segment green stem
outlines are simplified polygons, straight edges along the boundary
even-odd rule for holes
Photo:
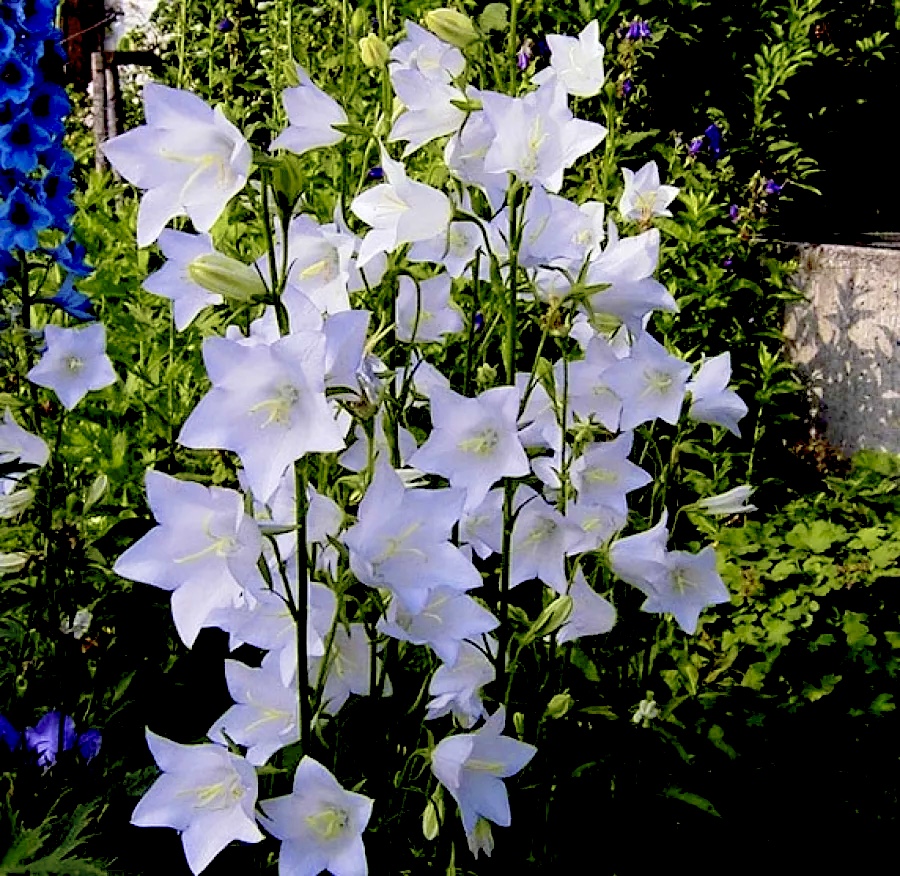
[[[517,84],[518,70],[517,63],[518,41],[517,33],[518,15],[518,0],[510,0],[509,29],[507,50],[508,56],[508,61],[511,65],[510,84],[510,94],[515,96],[517,89]]]
[[[292,608],[296,625],[299,714],[302,752],[306,755],[310,753],[311,721],[308,681],[307,627],[309,614],[308,595],[309,568],[307,546],[307,516],[308,508],[306,459],[302,458],[294,463],[295,488],[296,494],[297,534],[296,541],[298,576],[297,592]]]

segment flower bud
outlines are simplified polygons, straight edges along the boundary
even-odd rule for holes
[[[497,378],[498,373],[495,367],[486,363],[479,366],[476,370],[476,380],[479,387],[489,387],[493,385]]]
[[[379,38],[376,34],[371,33],[360,39],[358,45],[362,62],[367,67],[374,69],[379,69],[385,67],[388,61],[390,53],[388,47],[384,41]]]
[[[247,301],[255,296],[264,294],[266,290],[264,283],[254,268],[221,253],[213,252],[196,257],[188,266],[187,274],[193,282],[210,292],[217,293],[227,298]]]
[[[534,640],[553,633],[568,621],[573,609],[573,601],[570,595],[560,595],[548,605],[544,609],[530,628],[525,634],[522,640],[523,645],[527,644]]]
[[[28,560],[28,555],[21,552],[14,552],[10,553],[0,553],[0,576],[20,571],[26,564]]]
[[[368,12],[362,7],[357,7],[352,14],[350,21],[350,29],[352,34],[356,34],[362,31],[368,20]]]
[[[574,702],[572,696],[567,692],[553,695],[546,709],[545,714],[547,717],[555,719],[563,717],[569,710]]]
[[[479,38],[479,34],[470,18],[465,14],[449,8],[441,8],[427,13],[424,17],[424,25],[441,39],[460,48],[464,48]]]
[[[15,517],[22,513],[34,500],[34,492],[29,488],[16,490],[8,495],[0,495],[0,519],[10,519]]]

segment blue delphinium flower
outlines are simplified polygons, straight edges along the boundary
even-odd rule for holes
[[[0,167],[18,170],[28,175],[38,167],[38,154],[51,146],[53,141],[52,135],[35,123],[30,111],[26,109],[17,116],[8,124],[0,127]]]
[[[46,768],[52,767],[56,762],[62,740],[62,751],[72,750],[76,741],[75,722],[70,716],[63,716],[59,711],[51,711],[44,715],[35,727],[26,727],[25,732],[25,743],[27,749],[37,755],[37,765]]]
[[[96,320],[96,315],[91,300],[82,293],[78,292],[74,287],[74,275],[69,273],[57,292],[51,297],[45,300],[57,305],[66,313],[74,318],[84,322]]]
[[[5,202],[0,205],[0,248],[8,251],[17,248],[30,252],[38,247],[38,232],[49,227],[53,219],[52,214],[21,187],[16,187]]]
[[[16,104],[20,104],[26,101],[34,81],[34,73],[17,55],[11,55],[0,67],[0,86],[2,86],[4,99]]]

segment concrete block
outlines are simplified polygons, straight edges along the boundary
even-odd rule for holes
[[[800,268],[795,281],[808,300],[789,307],[785,329],[790,357],[807,380],[819,406],[819,414],[825,425],[825,439],[848,455],[862,448],[900,452],[900,249],[826,244],[800,246]]]

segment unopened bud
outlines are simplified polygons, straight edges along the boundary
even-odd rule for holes
[[[390,54],[388,47],[385,42],[373,33],[371,33],[360,39],[358,45],[362,62],[367,67],[374,69],[378,69],[382,68],[387,64]]]
[[[546,708],[546,716],[553,719],[562,718],[569,710],[574,702],[572,696],[567,692],[554,695]]]
[[[356,34],[361,32],[365,26],[368,20],[368,13],[363,7],[357,7],[352,14],[350,21],[350,29],[352,34]]]
[[[472,20],[465,14],[449,8],[441,8],[427,13],[424,17],[424,25],[441,39],[460,48],[464,48],[479,38],[479,34]]]
[[[521,739],[524,735],[524,713],[516,711],[513,715],[513,725],[517,736]]]
[[[237,260],[216,251],[198,256],[188,265],[187,272],[189,279],[208,291],[222,295],[223,297],[246,301],[256,296],[265,294],[266,290],[264,283],[255,269]]]
[[[526,644],[534,640],[553,633],[568,621],[573,609],[573,601],[570,595],[560,595],[548,605],[544,609],[523,638],[522,645]]]

